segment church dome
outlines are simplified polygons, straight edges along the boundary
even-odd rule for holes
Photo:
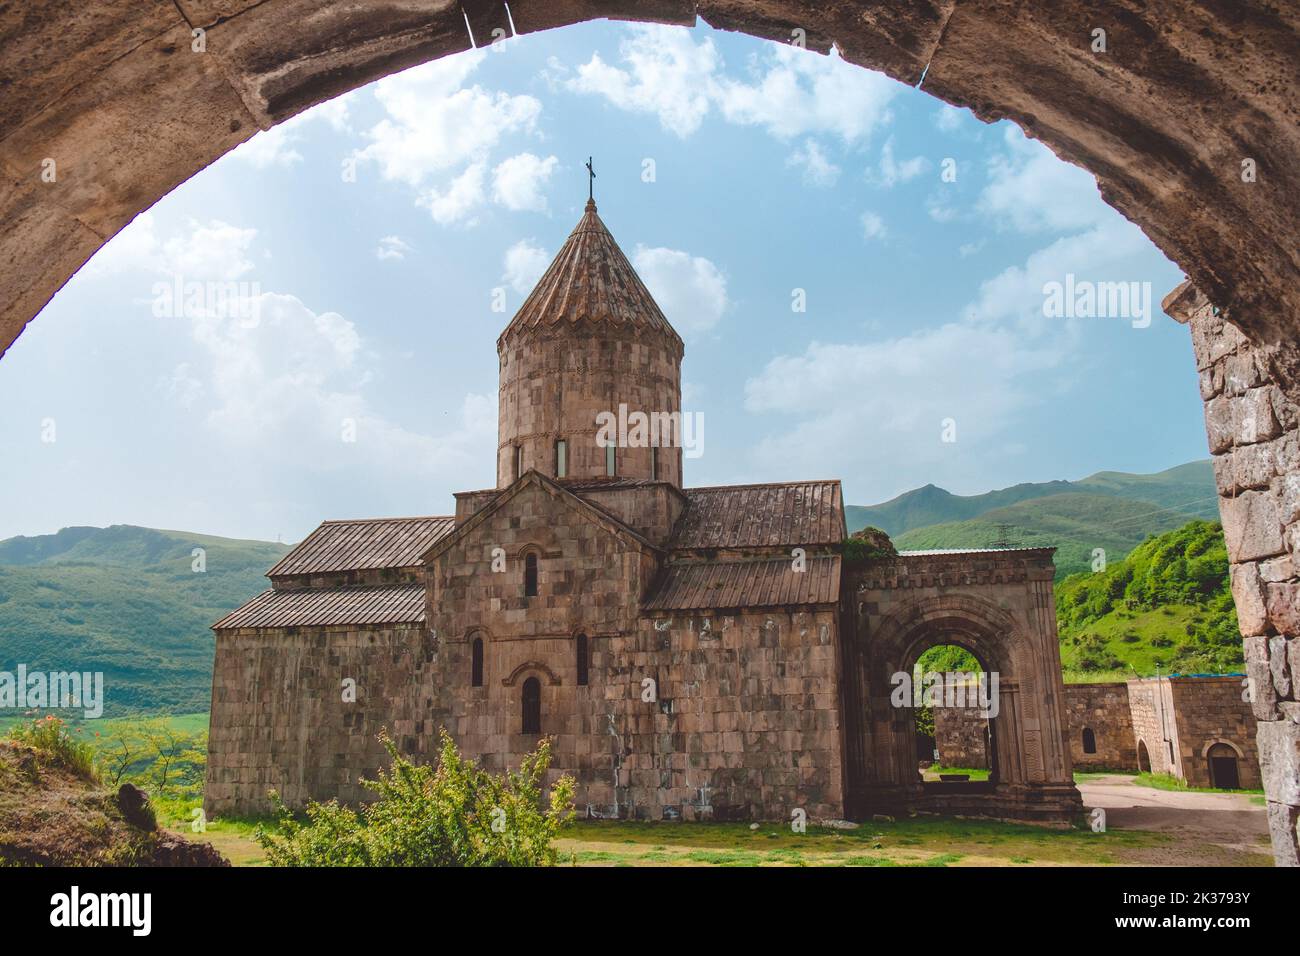
[[[606,441],[599,422],[613,417],[627,423],[629,416],[680,417],[680,368],[684,344],[600,218],[594,201],[589,200],[580,221],[497,341],[500,373],[497,486],[504,488],[533,468],[557,479],[636,478],[670,482],[681,487],[681,449],[678,444],[657,438],[648,443],[623,427],[616,446]]]
[[[588,200],[582,217],[548,268],[499,338],[498,347],[519,334],[543,330],[552,331],[570,329],[597,335],[599,330],[583,326],[600,325],[662,334],[681,346],[681,340],[599,216],[594,200]]]

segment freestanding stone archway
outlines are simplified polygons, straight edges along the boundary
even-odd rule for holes
[[[1073,780],[1064,709],[1064,695],[1051,594],[1053,549],[1023,549],[1010,551],[911,553],[846,572],[845,592],[855,604],[843,640],[846,807],[855,816],[916,810],[1065,824],[1082,813],[1082,802]],[[896,692],[900,675],[910,675],[923,651],[940,644],[958,644],[975,655],[987,675],[997,675],[988,685],[993,740],[990,782],[958,785],[922,784],[917,766],[912,708]]]
[[[1300,258],[1294,224],[1300,220],[1300,82],[1300,7],[1285,0],[1110,0],[1106,2],[1011,0],[840,0],[512,0],[353,0],[33,0],[0,8],[0,348],[6,349],[67,278],[139,212],[237,144],[317,103],[394,71],[503,37],[604,17],[693,25],[697,16],[711,24],[825,52],[835,45],[846,59],[919,87],[986,120],[1010,118],[1061,156],[1095,173],[1104,199],[1137,224],[1192,280],[1170,311],[1191,321],[1198,343],[1211,447],[1218,457],[1225,532],[1236,548],[1233,581],[1251,665],[1275,849],[1279,862],[1299,863],[1296,827],[1300,811],[1300,583],[1294,563],[1300,548],[1300,478],[1294,413],[1300,398]],[[1223,377],[1224,364],[1250,369],[1250,386]],[[1267,438],[1258,438],[1263,400],[1272,408]]]

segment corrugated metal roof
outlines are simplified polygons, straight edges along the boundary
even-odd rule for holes
[[[425,517],[331,521],[324,522],[267,573],[267,577],[416,566],[427,549],[455,528],[455,519],[451,516],[429,516]]]
[[[814,556],[808,558],[805,571],[795,571],[791,559],[735,562],[702,562],[671,565],[643,606],[644,610],[692,610],[827,604],[838,602],[841,561],[840,556]]]
[[[420,583],[394,586],[315,589],[267,590],[212,625],[214,629],[249,627],[281,627],[413,623],[423,622],[425,617],[425,588]]]
[[[688,504],[676,527],[672,548],[686,549],[823,544],[840,543],[846,535],[840,482],[835,480],[801,482],[726,486],[684,489]]]
[[[502,342],[514,334],[539,328],[574,327],[583,322],[598,322],[620,327],[642,328],[659,332],[680,344],[681,340],[599,217],[594,202],[589,201],[581,219],[533,290],[500,336]]]

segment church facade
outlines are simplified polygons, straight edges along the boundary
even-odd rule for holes
[[[454,515],[325,522],[267,573],[272,587],[217,622],[206,800],[209,814],[265,812],[273,789],[291,806],[314,800],[364,801],[363,785],[387,760],[376,736],[385,729],[404,753],[431,760],[445,728],[464,754],[497,771],[514,766],[545,737],[552,739],[553,771],[576,777],[580,815],[647,819],[834,819],[880,812],[931,810],[1061,822],[1082,809],[1072,782],[1053,605],[1051,549],[912,553],[861,560],[848,549],[843,498],[838,480],[689,488],[683,485],[681,370],[684,345],[589,202],[579,224],[498,340],[500,379],[496,486],[456,494]],[[917,769],[912,710],[891,699],[891,680],[936,643],[960,643],[1000,675],[990,783],[923,784]],[[664,427],[609,430],[601,425],[631,409]]]

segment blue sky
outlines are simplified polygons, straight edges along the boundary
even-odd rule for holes
[[[1154,471],[1207,455],[1188,333],[1157,309],[1182,274],[1134,227],[1101,201],[1093,179],[1004,123],[989,126],[918,91],[831,58],[719,31],[595,23],[510,40],[379,81],[258,136],[182,185],[115,238],[56,296],[0,363],[2,535],[48,533],[66,525],[127,523],[292,542],[325,518],[450,513],[452,492],[494,483],[496,337],[581,214],[593,154],[600,214],[685,339],[684,408],[704,415],[704,454],[687,462],[687,485],[841,477],[850,503],[874,503],[928,482],[965,495],[1024,481],[1082,477],[1098,470]],[[1129,318],[1046,318],[1043,284],[1077,279],[1150,283],[1156,314],[1145,327]],[[180,282],[245,284],[257,317],[159,307],[160,289]]]

